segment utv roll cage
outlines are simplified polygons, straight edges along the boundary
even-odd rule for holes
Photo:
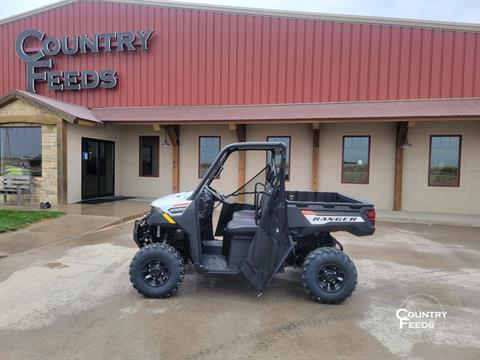
[[[212,165],[205,174],[189,198],[191,200],[195,199],[202,191],[205,186],[210,184],[221,172],[224,164],[228,158],[233,152],[240,151],[256,150],[263,151],[272,151],[272,160],[275,155],[280,155],[280,167],[285,168],[287,147],[283,142],[249,142],[247,143],[234,143],[229,145],[222,149],[222,150],[213,161]],[[284,181],[284,179],[280,179],[280,181]],[[233,194],[239,189],[234,192]]]

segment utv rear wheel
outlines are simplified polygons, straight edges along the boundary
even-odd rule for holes
[[[184,265],[182,257],[176,249],[166,244],[160,243],[155,243],[146,246],[138,250],[131,263],[129,273],[131,282],[134,288],[141,294],[146,297],[153,298],[164,298],[172,296],[177,290],[184,278]]]
[[[303,285],[312,298],[319,302],[336,304],[342,302],[352,294],[356,287],[357,281],[357,272],[353,263],[345,253],[333,248],[318,248],[310,253],[306,258],[303,264]]]

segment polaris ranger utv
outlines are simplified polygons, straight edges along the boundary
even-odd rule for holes
[[[351,295],[357,285],[357,272],[353,263],[343,251],[343,247],[330,233],[337,231],[346,231],[358,236],[372,235],[375,230],[375,213],[373,205],[340,193],[320,192],[285,191],[286,146],[282,143],[258,142],[245,142],[228,145],[220,152],[194,191],[165,196],[154,201],[148,214],[142,219],[135,222],[134,239],[139,248],[131,263],[129,274],[134,288],[142,295],[152,298],[163,298],[174,294],[184,278],[184,264],[191,263],[197,272],[208,274],[242,274],[253,284],[260,294],[275,274],[284,270],[287,265],[302,268],[303,285],[314,300],[326,303],[340,303]],[[227,159],[233,153],[239,151],[264,151],[267,155],[267,165],[241,188],[228,195],[223,195],[213,188],[212,182],[219,177]],[[222,205],[215,234],[213,230],[214,207]],[[242,199],[248,195],[253,197],[253,203],[229,201],[229,199]],[[256,181],[261,173],[263,181]]]

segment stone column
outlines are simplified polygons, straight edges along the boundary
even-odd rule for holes
[[[35,179],[34,189],[35,193],[35,202],[49,202],[53,204],[58,204],[58,185],[57,183],[58,179],[57,142],[57,125],[42,125],[42,176]]]

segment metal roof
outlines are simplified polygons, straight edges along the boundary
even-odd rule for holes
[[[72,123],[81,120],[85,120],[98,123],[102,122],[95,116],[91,110],[85,107],[68,103],[58,100],[43,96],[20,90],[16,90],[1,98],[0,99],[0,107],[17,99],[22,99],[36,104],[47,109],[47,110],[56,114],[62,118]]]
[[[20,90],[16,90],[0,99],[0,107],[17,99],[22,99],[39,105],[73,123],[79,120],[85,120],[97,123],[180,123],[209,123],[213,122],[228,123],[283,122],[348,121],[393,121],[404,119],[434,120],[440,118],[462,119],[467,118],[480,118],[480,98],[404,100],[349,102],[278,104],[239,105],[199,106],[127,107],[88,108]]]
[[[154,29],[148,51],[140,50],[133,52],[92,53],[70,56],[60,53],[50,58],[57,70],[116,69],[118,84],[114,90],[101,88],[87,91],[55,91],[44,85],[37,88],[38,94],[87,107],[140,106],[193,106],[239,104],[314,103],[439,98],[459,98],[480,97],[480,32],[448,31],[395,25],[384,25],[327,20],[323,17],[308,19],[285,16],[250,15],[210,10],[188,10],[180,7],[150,6],[148,2],[77,1],[0,26],[0,40],[2,52],[0,66],[3,70],[0,80],[0,95],[5,94],[14,89],[25,89],[27,77],[24,64],[16,54],[16,36],[21,30],[36,27],[49,36],[70,36],[125,30]],[[67,22],[58,19],[76,19],[79,15],[83,19],[70,30]],[[28,50],[36,51],[39,42],[31,38],[26,44]]]
[[[280,17],[286,17],[304,19],[314,19],[340,22],[378,24],[430,28],[480,32],[480,24],[443,21],[438,21],[400,18],[371,16],[334,14],[302,11],[278,10],[271,9],[208,4],[157,0],[62,0],[51,4],[0,20],[0,25],[6,23],[30,16],[62,6],[81,1],[122,3],[171,8],[211,11],[217,11],[227,13],[231,13],[248,14],[261,16]]]
[[[194,122],[247,122],[270,121],[299,121],[305,120],[316,121],[354,120],[386,120],[422,118],[430,119],[435,118],[463,118],[480,116],[480,98],[463,98],[461,99],[438,99],[352,102],[322,103],[274,104],[248,105],[194,106],[157,107],[129,107],[97,108],[91,109],[99,119],[104,122],[132,123],[141,122],[160,122],[171,123]]]

